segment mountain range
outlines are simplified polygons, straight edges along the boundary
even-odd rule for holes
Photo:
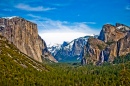
[[[123,24],[118,23],[115,25],[107,24],[103,26],[99,36],[96,35],[92,36],[86,36],[75,39],[70,42],[63,42],[63,44],[58,44],[47,46],[44,40],[38,35],[37,26],[36,24],[29,21],[23,18],[14,16],[16,17],[8,17],[0,18],[0,78],[0,85],[3,86],[59,86],[97,86],[95,85],[104,86],[130,86],[130,27]],[[63,62],[75,62],[73,63],[61,63]],[[97,64],[99,66],[93,66]],[[79,63],[81,60],[81,64]]]
[[[79,61],[82,59],[83,55],[82,52],[83,54],[83,48],[86,44],[89,37],[93,37],[97,38],[97,35],[92,35],[94,36],[88,36],[80,37],[71,41],[72,42],[68,42],[64,41],[63,44],[59,44],[51,45],[48,46],[48,49],[55,58],[57,61],[62,62],[68,62],[72,61],[70,62]]]
[[[48,47],[49,52],[50,51],[57,61],[62,62],[70,62],[81,61],[82,64],[88,64],[93,63],[91,64],[97,65],[101,64],[106,61],[107,62],[113,62],[114,59],[119,56],[125,55],[129,53],[130,53],[130,38],[129,40],[130,34],[130,27],[123,24],[117,23],[116,24],[116,25],[107,24],[103,26],[101,31],[99,35],[90,36],[86,36],[75,39],[70,42],[63,42],[63,44],[58,44],[51,46]]]
[[[115,26],[110,24],[107,24],[103,26],[101,31],[99,35],[90,36],[86,36],[75,39],[70,42],[66,42],[64,41],[62,45],[58,44],[51,46],[47,46],[45,42],[38,34],[37,25],[25,19],[20,17],[15,16],[13,17],[4,17],[0,18],[0,35],[4,37],[18,48],[20,51],[21,52],[37,61],[42,62],[43,62],[43,59],[47,59],[53,62],[70,62],[81,61],[82,64],[89,64],[91,63],[95,65],[98,65],[104,62],[104,61],[111,62],[117,57],[119,56],[126,55],[129,53],[130,53],[130,27],[123,24],[118,23],[117,22]]]

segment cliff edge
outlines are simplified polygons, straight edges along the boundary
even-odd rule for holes
[[[6,17],[0,18],[0,35],[4,36],[5,37],[11,42],[22,52],[30,57],[31,57],[36,60],[40,62],[42,62],[42,58],[47,58],[51,60],[52,61],[57,62],[53,56],[52,56],[48,50],[45,42],[38,34],[37,24],[36,24],[24,19],[25,18],[16,17],[17,16],[13,17]]]

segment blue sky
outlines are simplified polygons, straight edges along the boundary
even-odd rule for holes
[[[37,23],[40,36],[48,43],[46,44],[53,43],[61,43],[64,41],[70,41],[75,38],[82,36],[95,34],[99,34],[100,31],[103,25],[107,23],[114,24],[117,22],[125,24],[129,26],[130,26],[130,0],[0,0],[0,17],[15,16],[19,16],[31,21],[35,23]]]

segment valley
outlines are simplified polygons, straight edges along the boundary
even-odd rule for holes
[[[0,0],[0,86],[130,86],[130,0]]]
[[[31,85],[36,86],[69,86],[67,85],[74,86],[87,86],[85,85],[92,86],[109,86],[122,85],[129,86],[130,84],[130,54],[124,55],[125,56],[120,56],[114,59],[112,63],[108,62],[103,62],[102,65],[95,65],[91,64],[83,65],[79,62],[61,63],[63,62],[56,63],[52,62],[48,59],[44,58],[42,59],[42,63],[37,61],[21,52],[12,42],[8,41],[5,37],[1,36],[0,37],[0,81],[0,85],[3,86],[27,86]]]
[[[120,86],[118,85],[126,86],[130,86],[130,27],[123,24],[117,23],[115,25],[107,24],[103,25],[102,29],[99,35],[88,36],[80,37],[69,42],[64,41],[62,45],[58,44],[50,46],[47,46],[45,41],[38,35],[36,24],[29,21],[23,18],[19,17],[7,17],[5,18],[0,18],[0,78],[0,86],[87,86]]]

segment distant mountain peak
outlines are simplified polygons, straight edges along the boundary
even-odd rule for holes
[[[11,16],[9,17],[1,17],[3,18],[8,19],[17,18],[21,18],[18,16]]]
[[[57,47],[57,45],[49,46],[48,49],[57,60],[62,62],[64,61],[68,62],[66,61],[77,61],[81,60],[82,56],[82,55],[84,44],[85,46],[89,37],[94,37],[95,38],[96,37],[97,39],[97,35],[92,35],[94,36],[90,35],[86,35],[88,36],[80,37],[69,42],[64,41],[63,44],[60,45],[60,43]]]
[[[62,47],[66,46],[70,43],[65,41],[64,41],[62,45]]]
[[[120,30],[121,31],[129,31],[130,29],[130,27],[120,23],[116,23],[116,29]]]

